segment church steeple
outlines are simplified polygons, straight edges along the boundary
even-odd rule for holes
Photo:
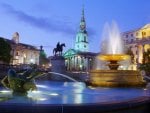
[[[86,25],[84,11],[84,6],[82,9],[82,12],[80,24],[80,28],[76,36],[75,50],[82,51],[83,52],[87,52],[89,47],[88,46],[88,37],[86,29]]]
[[[83,5],[81,18],[80,25],[80,30],[86,30],[86,25],[84,13],[84,7]]]

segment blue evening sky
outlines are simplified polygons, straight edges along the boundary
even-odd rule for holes
[[[67,47],[64,49],[66,50],[74,47],[75,37],[77,32],[79,28],[79,24],[81,16],[81,12],[83,4],[85,8],[85,14],[87,29],[89,35],[90,51],[93,52],[99,52],[100,48],[101,36],[104,25],[107,22],[111,23],[113,19],[116,21],[119,27],[121,32],[130,30],[141,27],[150,22],[150,0],[0,0],[0,36],[6,38],[11,39],[14,32],[19,32],[20,36],[20,42],[30,44],[38,47],[42,44],[48,56],[52,54],[52,50],[55,46],[58,41],[66,43]]]

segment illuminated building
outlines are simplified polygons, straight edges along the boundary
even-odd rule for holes
[[[134,64],[138,64],[143,62],[143,53],[147,51],[149,48],[150,50],[150,24],[146,24],[146,25],[138,29],[122,33],[123,38],[127,47],[133,52],[134,56]]]
[[[75,45],[74,49],[70,49],[64,53],[65,60],[66,68],[69,71],[87,71],[91,69],[92,69],[93,64],[95,57],[98,54],[90,52],[89,51],[89,46],[88,37],[88,33],[86,29],[86,23],[84,15],[84,9],[83,7],[82,14],[80,24],[80,28],[76,35],[75,44]]]
[[[75,50],[83,52],[88,52],[89,49],[88,36],[86,29],[86,24],[84,14],[84,8],[82,11],[82,15],[80,23],[80,28],[76,36],[75,46]]]
[[[11,53],[12,57],[10,64],[16,65],[27,64],[35,64],[39,65],[39,53],[40,53],[39,49],[38,49],[35,47],[34,46],[22,43],[19,42],[19,33],[17,32],[15,32],[12,38],[12,40],[6,39],[5,40],[10,44],[12,49]]]

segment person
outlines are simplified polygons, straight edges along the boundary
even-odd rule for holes
[[[58,42],[56,46],[57,50],[60,46],[60,42]]]

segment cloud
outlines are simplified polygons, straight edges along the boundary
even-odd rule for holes
[[[68,23],[64,21],[64,22],[57,20],[52,20],[45,18],[38,18],[30,15],[22,11],[17,10],[13,7],[7,4],[3,4],[5,3],[1,4],[0,3],[1,8],[3,8],[6,13],[9,14],[18,20],[23,22],[27,24],[41,29],[49,32],[51,31],[54,32],[59,32],[64,34],[68,34],[72,35],[75,34],[75,30],[70,26],[65,23]]]
[[[58,18],[54,20],[53,20],[49,18],[41,18],[30,15],[22,11],[16,9],[12,6],[8,4],[4,3],[2,4],[0,4],[0,7],[8,14],[12,16],[16,19],[25,23],[29,25],[43,30],[47,32],[54,32],[58,33],[58,32],[60,33],[74,36],[76,34],[77,30],[73,28],[77,28],[74,26],[70,26],[70,21],[66,18],[63,19],[63,21],[58,20]],[[88,28],[88,35],[91,36],[95,35],[95,31],[91,28]]]

